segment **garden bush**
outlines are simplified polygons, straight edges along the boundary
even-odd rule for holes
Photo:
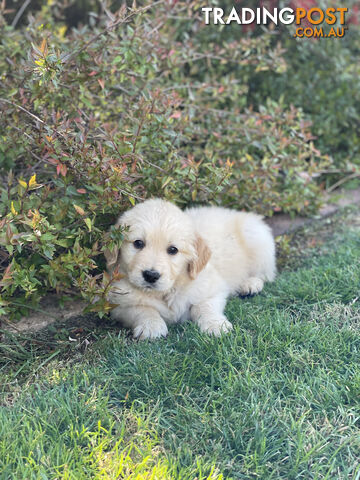
[[[249,100],[256,108],[263,104],[265,97],[301,108],[305,116],[312,120],[312,132],[315,137],[315,145],[324,155],[328,155],[333,161],[327,180],[332,183],[347,174],[360,171],[360,138],[358,133],[360,126],[360,65],[359,61],[360,51],[360,13],[358,0],[350,0],[341,5],[349,10],[345,17],[347,30],[343,38],[326,38],[294,39],[289,33],[289,28],[278,29],[277,42],[279,40],[284,50],[283,57],[287,67],[280,73],[275,71],[259,72],[254,75]],[[308,8],[317,6],[323,9],[335,6],[330,0],[301,0],[292,2],[292,6]],[[329,29],[324,23],[323,30]],[[281,6],[283,2],[275,1]]]
[[[204,26],[200,1],[161,1],[117,9],[88,13],[87,20],[69,28],[61,1],[48,1],[15,27],[11,26],[5,10],[0,18],[0,106],[2,114],[0,128],[0,275],[0,313],[18,316],[33,308],[47,291],[81,294],[89,303],[89,308],[102,314],[111,308],[104,297],[111,281],[104,271],[103,250],[121,243],[122,231],[108,230],[118,214],[135,203],[151,196],[165,197],[181,206],[207,202],[254,210],[267,215],[280,211],[305,214],[315,212],[321,202],[321,187],[316,179],[332,162],[315,145],[310,122],[301,109],[279,98],[251,102],[252,83],[262,75],[281,77],[287,69],[284,49],[269,30],[259,35],[245,34],[236,26],[223,31],[217,26]]]

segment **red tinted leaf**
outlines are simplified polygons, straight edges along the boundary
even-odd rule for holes
[[[181,113],[180,111],[176,111],[169,117],[172,118],[176,119],[181,118]]]
[[[67,166],[65,164],[61,164],[61,171],[60,169],[61,175],[65,177],[67,173]]]

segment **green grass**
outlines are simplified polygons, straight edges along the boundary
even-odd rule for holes
[[[87,348],[80,342],[74,344],[65,337],[46,342],[40,335],[31,341],[20,337],[6,337],[3,342],[2,403],[0,410],[0,479],[7,479],[195,479],[220,478],[278,480],[305,479],[360,479],[360,301],[360,229],[347,224],[335,235],[329,235],[325,243],[309,251],[296,269],[285,269],[273,284],[267,286],[262,294],[250,299],[233,299],[228,303],[227,314],[234,324],[234,332],[218,339],[202,335],[192,323],[172,327],[168,338],[156,342],[134,343],[121,330],[97,328]]]

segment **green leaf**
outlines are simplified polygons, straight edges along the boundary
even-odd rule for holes
[[[88,217],[84,219],[86,225],[87,225],[89,232],[91,232],[92,228],[92,223],[90,219],[90,217],[89,219]]]

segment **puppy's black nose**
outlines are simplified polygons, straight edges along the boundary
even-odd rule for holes
[[[151,284],[155,283],[160,277],[160,273],[154,270],[146,270],[142,272],[143,277],[145,280],[147,282]]]

